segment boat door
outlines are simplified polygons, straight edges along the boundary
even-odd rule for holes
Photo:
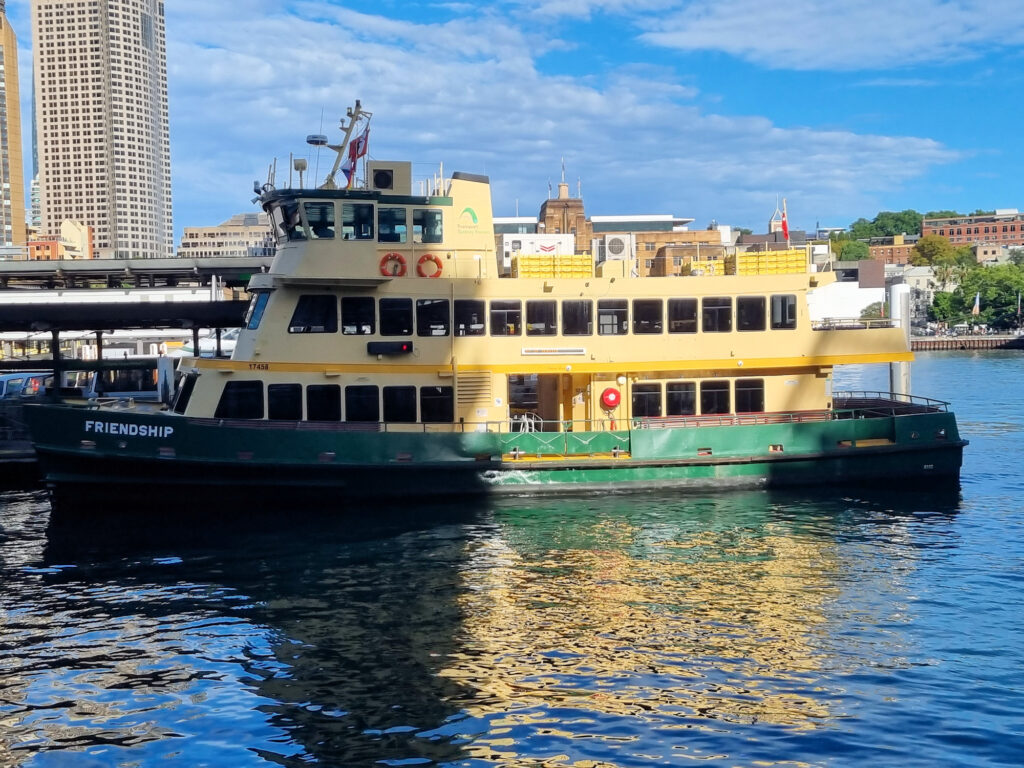
[[[590,382],[590,375],[565,374],[541,374],[537,376],[537,412],[545,423],[544,431],[581,431],[587,428],[585,423],[590,417],[589,409],[590,405],[587,393]]]

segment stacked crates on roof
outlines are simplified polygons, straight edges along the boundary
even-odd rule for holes
[[[799,274],[808,272],[808,250],[801,248],[792,248],[787,250],[765,251],[749,251],[737,254],[736,259],[736,274],[743,275],[788,274]]]
[[[513,277],[522,278],[588,278],[594,276],[593,257],[589,254],[560,255],[556,254],[520,254],[514,256],[512,265]]]

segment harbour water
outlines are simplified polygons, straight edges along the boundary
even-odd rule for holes
[[[251,516],[216,523],[217,497],[180,499],[184,522],[154,526],[53,520],[39,492],[13,491],[0,495],[0,766],[475,766],[837,765],[1021,765],[1024,757],[1024,514],[1024,354],[1017,352],[919,353],[913,391],[954,402],[967,447],[960,494],[929,495],[893,487],[531,500],[385,510],[362,507],[344,518],[303,509],[263,511],[254,497]],[[887,389],[886,368],[845,371],[835,389]],[[142,520],[145,508],[125,511]]]

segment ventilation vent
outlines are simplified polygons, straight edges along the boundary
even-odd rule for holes
[[[457,380],[457,401],[459,405],[466,406],[481,403],[489,403],[491,399],[491,387],[492,375],[490,371],[480,372],[459,373]]]

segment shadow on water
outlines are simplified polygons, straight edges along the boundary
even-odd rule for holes
[[[762,561],[775,559],[811,581],[832,576],[803,576],[806,561],[818,563],[837,538],[907,521],[944,522],[957,515],[957,494],[867,492],[863,488],[811,493],[768,491],[689,496],[659,494],[545,499],[511,498],[453,504],[357,507],[342,514],[251,504],[245,513],[222,514],[217,505],[182,498],[178,513],[153,519],[140,509],[81,516],[50,515],[34,566],[4,573],[9,598],[22,604],[9,636],[26,647],[0,691],[0,713],[22,755],[104,748],[108,759],[152,761],[173,751],[191,764],[345,765],[481,763],[540,765],[553,737],[540,727],[520,729],[510,745],[501,721],[515,712],[549,722],[578,717],[623,718],[616,727],[640,729],[638,749],[663,749],[646,711],[671,721],[673,708],[684,708],[700,721],[806,724],[827,714],[827,706],[792,707],[784,693],[731,691],[724,697],[717,667],[747,672],[737,658],[748,656],[784,680],[796,638],[782,608],[752,609],[708,587],[725,573],[767,604],[789,605],[807,598],[780,593]],[[726,641],[679,624],[679,611],[702,625],[749,621],[752,626]],[[717,642],[718,661],[696,663],[700,685],[675,673],[662,644],[677,656],[706,657]],[[602,689],[592,690],[595,669],[606,677]],[[556,746],[575,756],[582,742]]]

